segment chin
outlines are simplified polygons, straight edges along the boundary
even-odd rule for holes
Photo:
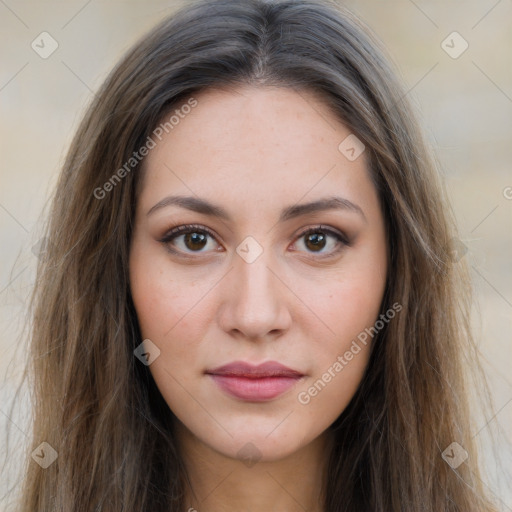
[[[188,432],[188,438],[204,444],[222,456],[243,461],[249,467],[256,462],[272,462],[284,459],[305,447],[321,435],[322,431],[304,429],[305,425],[290,420],[294,414],[283,420],[287,415],[283,413],[277,422],[274,417],[261,418],[248,421],[246,417],[237,422],[221,422],[225,429],[218,428],[213,435],[210,429],[199,428],[195,425],[185,426]]]

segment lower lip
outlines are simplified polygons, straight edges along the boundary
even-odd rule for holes
[[[209,374],[219,387],[228,394],[237,398],[248,401],[255,401],[257,402],[270,400],[277,397],[292,388],[300,379],[300,377],[295,378],[289,377],[268,377],[257,379],[229,376]]]

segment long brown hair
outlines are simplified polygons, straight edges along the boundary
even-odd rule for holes
[[[27,373],[33,380],[33,439],[29,449],[19,512],[50,511],[183,511],[186,475],[173,434],[173,416],[147,369],[132,352],[142,342],[131,297],[128,275],[128,256],[143,160],[127,168],[126,164],[172,107],[203,89],[241,84],[282,86],[316,93],[365,145],[369,172],[377,188],[387,225],[390,262],[382,312],[397,301],[404,311],[377,334],[364,380],[347,408],[332,426],[337,440],[330,456],[324,508],[328,512],[402,511],[406,512],[491,511],[479,481],[461,356],[473,348],[469,322],[470,288],[464,261],[453,257],[455,229],[435,163],[419,129],[407,97],[379,43],[365,27],[346,10],[329,1],[212,0],[191,4],[153,29],[126,54],[96,94],[74,138],[57,185],[45,234],[49,242],[39,264],[32,302],[33,325]],[[44,440],[59,454],[50,466],[43,470],[29,455]],[[470,457],[454,469],[441,453],[455,441]]]

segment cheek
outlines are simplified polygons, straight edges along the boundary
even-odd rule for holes
[[[131,291],[142,338],[151,340],[161,352],[149,368],[157,385],[168,401],[175,401],[174,395],[181,389],[177,383],[187,386],[197,368],[200,351],[200,341],[203,337],[204,326],[208,324],[208,314],[205,308],[207,301],[201,299],[207,293],[206,284],[202,285],[203,281],[194,281],[178,269],[171,269],[166,258],[135,246],[130,256],[130,275]]]
[[[146,249],[140,248],[140,244],[135,244],[130,255],[130,276],[131,292],[141,331],[144,337],[164,340],[172,337],[175,332],[186,327],[193,330],[196,324],[193,320],[201,308],[201,298],[205,291],[198,281],[192,280],[177,268],[171,268],[165,256]]]
[[[374,333],[373,329],[379,316],[386,278],[386,261],[380,251],[368,252],[367,258],[359,253],[357,258],[346,258],[343,270],[332,275],[319,286],[310,289],[308,301],[314,308],[314,319],[308,328],[312,334],[316,329],[319,335],[310,338],[315,346],[311,353],[315,356],[311,376],[300,390],[299,403],[311,412],[328,415],[332,422],[347,405],[359,386],[369,360]]]
[[[302,413],[311,418],[322,418],[321,422],[324,426],[332,423],[344,410],[354,395],[361,382],[370,357],[372,337],[366,329],[373,327],[378,316],[381,297],[380,288],[358,280],[345,280],[333,287],[326,296],[316,298],[319,314],[330,329],[330,334],[314,339],[315,347],[311,352],[314,356],[314,362],[310,376],[297,392],[296,398]]]
[[[189,395],[183,390],[191,388],[197,369],[197,362],[202,329],[199,320],[203,315],[200,298],[205,292],[184,277],[180,278],[176,271],[170,272],[166,263],[159,261],[159,257],[134,247],[130,260],[130,275],[131,291],[142,338],[151,340],[160,350],[159,356],[150,364],[149,369],[158,388],[173,411],[188,410]]]
[[[313,333],[316,324],[318,349],[322,352],[332,353],[334,351],[346,350],[350,344],[351,340],[357,337],[364,329],[372,326],[378,317],[385,286],[385,273],[377,269],[370,271],[368,266],[347,266],[345,270],[319,283],[314,287],[309,286],[298,292],[307,298],[307,303],[311,305],[311,309],[314,314],[310,316],[311,322],[309,329]]]

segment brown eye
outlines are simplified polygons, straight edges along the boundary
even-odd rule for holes
[[[326,239],[325,234],[321,233],[311,233],[306,236],[305,245],[310,249],[315,252],[316,251],[321,251],[326,245]]]
[[[211,252],[207,249],[209,243],[212,251],[218,249],[219,245],[215,242],[215,238],[214,234],[204,227],[189,225],[183,225],[175,228],[170,231],[160,240],[171,252],[188,254],[193,253],[202,253]]]
[[[184,235],[184,243],[186,247],[194,251],[203,249],[206,245],[207,241],[207,235],[200,233],[196,232],[192,232]]]
[[[297,240],[303,241],[306,252],[315,253],[322,257],[335,255],[346,246],[349,245],[347,238],[342,234],[327,227],[319,226],[320,227],[311,228],[301,234]],[[297,243],[298,247],[303,244]]]

